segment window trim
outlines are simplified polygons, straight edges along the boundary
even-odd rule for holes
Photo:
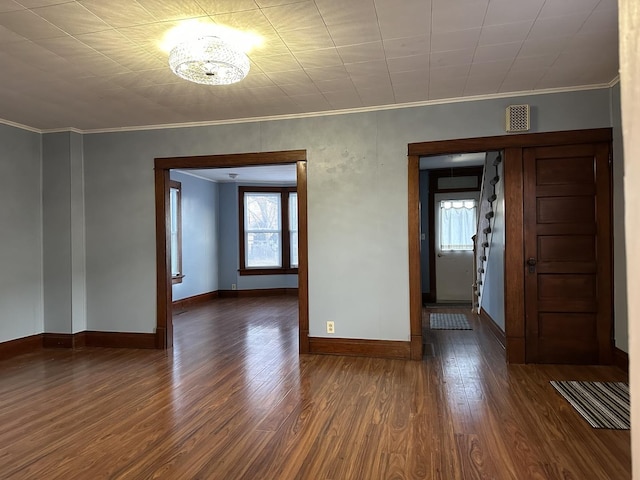
[[[173,189],[177,190],[177,234],[178,252],[177,250],[178,258],[178,269],[180,273],[174,276],[170,270],[172,285],[182,283],[184,277],[184,273],[182,267],[182,213],[181,196],[182,198],[181,182],[170,180],[169,185],[169,190]],[[169,228],[169,235],[171,235],[171,228]],[[169,209],[169,217],[171,214],[171,209]],[[171,248],[169,253],[171,256]]]
[[[239,236],[238,240],[239,252],[239,273],[241,276],[250,275],[265,275],[294,274],[298,274],[298,267],[291,267],[290,258],[291,253],[290,245],[289,212],[289,203],[288,199],[290,193],[297,193],[297,186],[288,187],[272,186],[238,186],[238,210]],[[244,203],[245,193],[280,193],[281,197],[280,205],[281,209],[281,251],[282,267],[246,267]]]

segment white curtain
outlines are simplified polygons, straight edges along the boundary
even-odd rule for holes
[[[477,206],[475,200],[445,200],[440,202],[440,247],[442,251],[463,250],[473,250],[473,244],[472,237],[476,232],[476,212]]]

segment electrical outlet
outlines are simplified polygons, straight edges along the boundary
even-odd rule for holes
[[[233,283],[235,284],[231,284],[231,289],[233,290],[237,290],[237,284]]]
[[[332,321],[327,321],[327,333],[329,334],[333,334],[335,333],[334,322]]]

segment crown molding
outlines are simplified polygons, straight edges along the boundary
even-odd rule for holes
[[[17,128],[35,133],[43,133],[42,130],[22,124],[8,120],[0,118],[0,124]]]
[[[201,127],[286,120],[363,113],[421,107],[425,106],[472,102],[487,100],[565,93],[611,88],[619,82],[619,75],[610,82],[590,85],[565,87],[500,93],[414,102],[345,109],[281,115],[230,119],[209,121],[151,125],[94,129],[80,129],[73,127],[54,129],[39,129],[6,120],[0,119],[0,123],[42,134],[66,132],[71,132],[81,134],[96,134],[126,132]]]

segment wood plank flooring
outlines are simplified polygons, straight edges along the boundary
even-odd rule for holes
[[[429,331],[428,341],[434,354],[418,362],[352,357],[297,355],[297,306],[295,297],[220,299],[175,315],[175,348],[167,352],[117,349],[45,350],[0,362],[0,479],[261,479],[363,480],[392,479],[534,479],[619,480],[631,478],[629,431],[594,430],[549,386],[549,380],[626,380],[624,372],[612,367],[505,365],[503,350],[476,316],[469,315],[473,331]]]

